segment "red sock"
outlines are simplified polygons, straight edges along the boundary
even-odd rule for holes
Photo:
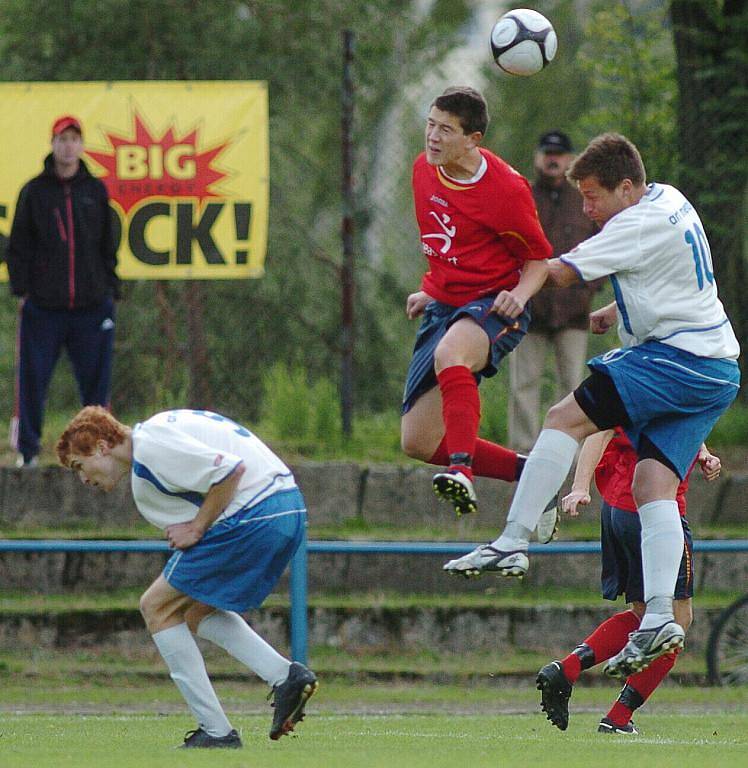
[[[598,626],[591,635],[584,640],[584,644],[590,648],[594,655],[594,664],[598,664],[610,658],[623,648],[628,639],[629,633],[637,629],[640,623],[639,617],[632,611],[625,611],[614,615]],[[573,684],[578,678],[581,671],[581,661],[579,656],[572,652],[561,661],[564,674],[568,681]]]
[[[648,668],[629,677],[626,682],[638,692],[644,701],[647,700],[673,667],[675,665],[680,648],[678,650],[667,653],[654,660]]]
[[[613,705],[606,716],[608,719],[618,726],[625,726],[632,719],[633,710],[618,700]]]
[[[618,699],[607,714],[608,719],[620,726],[626,725],[631,719],[634,710],[639,707],[647,700],[673,667],[681,649],[677,649],[658,658],[646,669],[627,678],[626,683]]]
[[[465,366],[451,366],[441,371],[437,376],[442,398],[442,411],[445,428],[445,439],[449,458],[449,465],[457,467],[472,480],[471,464],[475,453],[480,416],[480,402],[477,384],[471,371]],[[459,455],[463,459],[455,461],[455,455]]]
[[[574,653],[569,653],[561,662],[563,673],[569,683],[574,684],[580,676],[581,670],[581,661],[578,655]]]
[[[473,475],[498,479],[510,482],[516,481],[517,465],[517,453],[498,444],[479,438],[476,442],[472,465]],[[429,463],[441,466],[449,465],[449,453],[446,446],[446,438],[443,438],[434,455],[429,459]]]
[[[599,664],[613,656],[621,650],[628,640],[628,635],[639,627],[641,619],[632,611],[628,610],[614,615],[601,624],[597,628],[584,642],[594,652],[595,664]]]
[[[479,438],[476,443],[473,464],[473,470],[476,475],[504,480],[513,483],[517,478],[517,453],[498,444]]]

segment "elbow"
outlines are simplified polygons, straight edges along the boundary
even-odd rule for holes
[[[548,279],[549,283],[557,287],[567,287],[579,281],[575,271],[570,267],[557,259],[553,259],[549,264]]]

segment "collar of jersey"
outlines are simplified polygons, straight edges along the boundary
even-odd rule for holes
[[[455,179],[447,175],[440,166],[436,166],[437,175],[441,183],[449,189],[460,191],[470,189],[483,177],[487,169],[487,162],[485,157],[481,154],[481,163],[474,176],[469,179],[463,180]]]

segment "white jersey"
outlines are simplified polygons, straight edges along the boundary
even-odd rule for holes
[[[139,512],[150,522],[160,528],[194,519],[208,491],[217,483],[222,481],[243,461],[246,470],[240,480],[236,495],[216,521],[230,517],[238,511],[255,505],[277,491],[297,487],[291,471],[264,443],[247,430],[229,419],[209,411],[175,410],[157,414],[132,428],[133,462],[131,476],[132,493]]]
[[[694,208],[676,188],[658,183],[651,184],[639,203],[623,210],[610,219],[601,231],[561,257],[562,261],[575,269],[585,282],[609,275],[613,285],[618,311],[618,329],[622,344],[627,347],[649,340],[656,340],[704,357],[736,359],[741,350],[718,295],[713,273],[711,254],[702,224]]]

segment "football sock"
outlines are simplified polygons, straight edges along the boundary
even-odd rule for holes
[[[473,480],[472,461],[475,453],[480,417],[480,402],[477,383],[469,368],[457,365],[446,368],[436,375],[442,398],[442,412],[445,429],[445,437],[449,458],[450,468],[454,468],[464,473],[469,479]]]
[[[582,671],[590,668],[596,664],[594,652],[586,643],[582,643],[561,661],[561,664],[564,675],[571,684],[574,684]]]
[[[203,619],[197,627],[197,635],[216,644],[253,671],[271,686],[281,683],[287,678],[290,662],[280,654],[252,629],[236,612],[218,610]]]
[[[673,667],[676,662],[678,650],[661,656],[653,661],[648,668],[627,678],[626,683],[619,696],[607,715],[610,720],[617,725],[625,725],[630,721],[634,710],[641,706],[647,700]]]
[[[170,676],[180,691],[200,727],[212,736],[221,737],[227,735],[233,728],[226,717],[207,674],[202,655],[186,623],[182,623],[164,630],[154,633],[152,637],[170,672]]]
[[[520,457],[516,452],[484,439],[479,438],[476,440],[471,469],[474,475],[484,477],[499,479],[511,482],[517,479],[517,474],[521,472],[520,463]],[[449,453],[447,449],[445,436],[433,456],[429,459],[429,463],[441,466],[449,465]]]
[[[570,684],[574,684],[577,680],[582,670],[580,657],[572,652],[565,657],[561,662],[562,670],[565,677]]]
[[[505,532],[492,544],[497,550],[508,551],[519,548],[526,548],[529,542],[523,539],[518,542],[511,537],[509,523],[516,523],[531,531],[535,529],[544,509],[549,501],[558,490],[569,472],[578,447],[578,442],[566,433],[556,429],[543,429],[527,459],[509,510]]]
[[[684,536],[677,504],[675,500],[657,500],[640,506],[638,510],[642,527],[641,544],[645,599],[648,605],[641,627],[642,629],[654,627],[673,620],[672,600],[684,549]]]
[[[628,610],[614,615],[602,623],[584,640],[583,644],[579,646],[561,661],[564,674],[572,685],[577,680],[581,671],[604,661],[610,658],[622,649],[628,640],[629,633],[635,631],[638,627],[640,622],[639,617],[632,611]]]

